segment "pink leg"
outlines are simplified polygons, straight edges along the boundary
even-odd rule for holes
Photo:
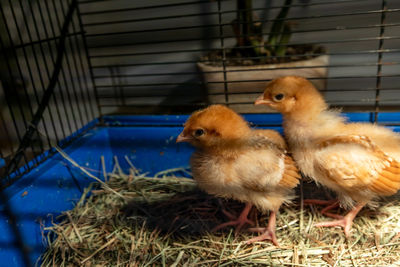
[[[271,240],[274,245],[279,247],[279,244],[277,240],[275,232],[276,224],[276,212],[272,211],[271,211],[267,228],[263,228],[264,232],[260,235],[251,239],[250,239],[245,243],[249,244],[260,241],[267,240]],[[258,228],[250,229],[250,231],[253,231],[258,232],[262,229]]]
[[[340,203],[337,199],[335,202],[321,210],[321,214],[322,214],[335,219],[342,219],[343,217],[343,216],[336,214],[328,212],[329,210],[339,207],[339,203]]]
[[[248,203],[246,203],[246,205],[241,213],[237,219],[230,219],[232,220],[222,224],[221,224],[213,228],[211,231],[214,232],[228,226],[235,226],[236,224],[235,234],[238,234],[242,227],[247,223],[253,225],[254,223],[250,220],[247,217],[252,207],[252,204]]]
[[[310,205],[312,204],[317,205],[324,205],[328,206],[333,204],[337,202],[338,201],[337,199],[327,200],[311,199],[304,199],[303,203],[307,205],[307,204]]]
[[[352,225],[354,219],[358,213],[363,207],[365,204],[363,203],[359,203],[361,204],[358,204],[349,212],[343,217],[340,218],[340,219],[328,222],[323,222],[315,224],[314,226],[319,227],[330,227],[339,226],[343,228],[344,230],[345,236],[347,237],[349,236]]]
[[[332,218],[338,219],[342,219],[343,217],[343,216],[336,214],[328,212],[329,211],[335,208],[339,207],[339,200],[335,199],[331,200],[326,200],[310,199],[306,199],[305,201],[304,199],[304,204],[313,205],[326,205],[326,207],[321,210],[321,214],[325,215]]]

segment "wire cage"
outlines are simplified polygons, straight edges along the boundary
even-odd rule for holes
[[[76,160],[93,169],[99,169],[99,156],[131,155],[142,169],[151,172],[163,167],[187,164],[189,149],[177,150],[171,142],[189,113],[199,108],[216,103],[230,106],[256,125],[280,129],[280,116],[276,114],[260,114],[268,111],[255,108],[252,104],[267,82],[276,77],[291,74],[306,76],[317,85],[331,106],[344,109],[351,120],[376,122],[395,127],[399,122],[400,100],[400,2],[383,0],[315,0],[271,1],[253,0],[250,11],[239,6],[248,1],[218,0],[169,1],[88,0],[0,0],[0,81],[0,169],[3,209],[1,229],[9,233],[1,241],[1,254],[7,264],[30,265],[43,250],[38,219],[45,225],[49,223],[48,213],[57,214],[70,207],[69,199],[79,196],[82,188],[88,181],[76,174],[58,157],[57,148],[66,149],[76,156]],[[238,33],[238,28],[244,28],[249,23],[239,17],[241,10],[253,14],[252,23],[258,27],[257,40],[265,41],[277,31],[274,25],[283,24],[290,26],[289,36],[285,43],[268,45],[285,49],[285,54],[252,54],[243,59],[234,51],[264,47],[263,43],[244,43],[239,41],[249,36],[250,32]],[[310,51],[298,48],[319,47]],[[37,207],[52,202],[48,208]],[[54,192],[49,183],[58,189]],[[150,163],[143,158],[153,158]],[[282,10],[288,13],[283,17]]]

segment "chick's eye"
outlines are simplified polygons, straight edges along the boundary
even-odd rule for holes
[[[196,131],[195,129],[194,135],[195,137],[199,137],[203,135],[205,132],[203,129],[197,129]]]
[[[280,93],[281,94],[277,94],[273,96],[274,100],[276,101],[280,101],[284,98],[284,94]]]

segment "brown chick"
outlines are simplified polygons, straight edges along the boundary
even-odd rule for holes
[[[327,105],[320,93],[309,81],[301,77],[287,76],[271,81],[263,94],[256,100],[255,104],[262,104],[272,107],[283,114],[283,126],[290,150],[301,172],[305,175],[312,178],[317,182],[333,190],[337,193],[341,206],[352,209],[345,217],[326,212],[339,204],[333,202],[323,211],[327,215],[338,220],[316,224],[317,227],[342,226],[347,237],[350,232],[353,220],[363,206],[382,196],[394,195],[400,188],[400,135],[384,127],[366,123],[347,123],[338,111],[329,110]]]
[[[292,197],[293,189],[299,182],[299,173],[291,157],[286,154],[284,139],[276,131],[268,130],[252,130],[244,119],[228,107],[220,105],[214,105],[193,113],[184,125],[184,129],[178,137],[176,142],[188,142],[197,148],[191,158],[191,165],[193,176],[200,188],[210,194],[226,198],[231,198],[246,203],[245,207],[239,217],[218,226],[214,229],[220,229],[227,226],[236,226],[236,233],[247,223],[251,223],[246,217],[254,204],[262,212],[271,211],[268,225],[261,235],[247,241],[249,243],[269,239],[276,245],[278,244],[275,233],[276,214],[282,203],[289,202]]]

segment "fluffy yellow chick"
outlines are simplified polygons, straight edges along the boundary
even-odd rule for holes
[[[236,233],[247,223],[251,223],[247,218],[249,212],[254,204],[262,212],[271,211],[268,225],[261,235],[246,241],[249,243],[268,239],[278,246],[275,231],[276,214],[283,203],[291,200],[293,189],[298,183],[300,177],[293,160],[286,153],[284,140],[278,132],[270,130],[252,130],[243,118],[228,107],[220,105],[214,105],[193,113],[184,125],[184,129],[178,137],[176,142],[188,142],[197,148],[191,158],[191,165],[193,176],[200,188],[210,194],[226,198],[232,198],[247,203],[239,217],[216,227],[217,230],[230,225],[236,226]]]
[[[328,106],[319,92],[309,81],[301,77],[287,76],[271,81],[263,94],[256,100],[255,104],[262,104],[272,107],[283,114],[283,125],[288,144],[297,165],[302,173],[336,192],[342,206],[351,209],[344,217],[326,212],[339,204],[335,203],[324,209],[324,213],[328,216],[336,218],[334,221],[318,223],[318,227],[340,226],[344,228],[345,236],[349,235],[353,220],[362,207],[381,196],[387,196],[395,194],[400,188],[400,136],[387,128],[369,123],[347,123],[338,111],[329,110]]]

